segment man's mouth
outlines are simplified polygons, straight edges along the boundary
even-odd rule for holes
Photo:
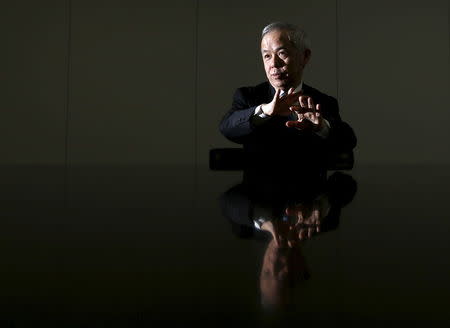
[[[270,75],[275,79],[283,79],[287,76],[286,75],[285,73],[278,72],[280,73],[275,73]]]

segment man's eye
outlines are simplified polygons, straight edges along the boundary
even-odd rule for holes
[[[280,51],[278,55],[282,58],[286,58],[287,57],[287,53],[283,51],[281,53]]]
[[[270,57],[270,55],[266,54],[265,56],[264,54],[264,59],[269,59]]]

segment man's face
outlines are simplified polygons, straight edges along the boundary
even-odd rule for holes
[[[289,40],[287,31],[279,30],[275,30],[266,34],[261,41],[261,51],[266,75],[271,85],[276,89],[287,90],[292,87],[295,88],[301,82],[304,67],[308,61],[310,52],[308,50],[303,53],[296,49],[290,40]]]

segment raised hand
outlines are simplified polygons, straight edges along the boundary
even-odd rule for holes
[[[297,114],[297,121],[290,121],[286,122],[286,127],[293,127],[302,130],[308,130],[317,131],[323,129],[324,122],[320,112],[320,104],[315,104],[312,98],[308,96],[304,95],[300,95],[298,98],[299,105],[293,105],[289,107],[290,111]]]
[[[279,115],[280,116],[288,116],[291,114],[291,110],[292,104],[296,102],[301,93],[299,92],[293,92],[294,88],[290,88],[287,93],[280,97],[281,90],[277,89],[274,96],[272,100],[269,104],[262,104],[261,108],[264,114],[271,116]]]
[[[323,212],[318,202],[313,202],[312,204],[304,205],[298,205],[293,207],[289,207],[285,210],[287,215],[295,217],[297,221],[293,228],[299,240],[311,239],[314,233],[320,233],[320,225],[322,221],[323,217]]]

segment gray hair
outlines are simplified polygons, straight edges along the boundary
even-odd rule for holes
[[[295,25],[287,23],[281,22],[273,22],[263,28],[261,38],[263,38],[266,34],[275,30],[283,30],[288,32],[289,39],[293,44],[299,51],[303,52],[308,49],[310,49],[310,43],[307,36],[305,31],[299,27]]]

